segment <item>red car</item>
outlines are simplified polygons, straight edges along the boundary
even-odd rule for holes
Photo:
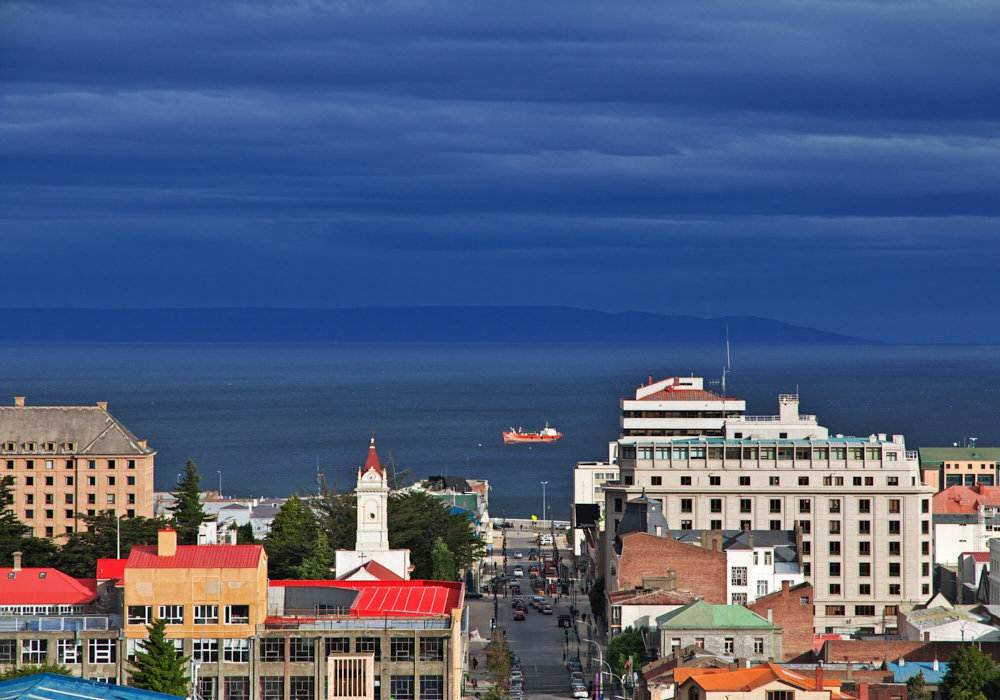
[[[518,609],[514,611],[513,617],[514,621],[525,621],[525,615],[524,610]]]

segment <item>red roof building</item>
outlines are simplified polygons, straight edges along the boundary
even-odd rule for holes
[[[97,560],[97,573],[96,577],[98,581],[119,580],[124,579],[124,574],[128,559],[102,559]]]
[[[132,569],[165,568],[218,569],[226,568],[245,569],[256,569],[264,550],[262,545],[178,545],[174,554],[167,556],[158,555],[158,546],[133,546],[125,568]]]
[[[939,492],[933,496],[933,513],[938,514],[977,514],[980,507],[1000,507],[1000,486],[986,486],[980,484],[972,487],[964,486],[952,486]]]
[[[284,588],[338,589],[357,593],[350,605],[348,615],[352,617],[374,617],[381,618],[427,616],[449,616],[454,610],[462,608],[464,599],[464,583],[418,580],[378,581],[345,580],[290,580],[268,582],[272,592],[269,596],[269,620],[284,617],[284,606],[276,603],[280,596],[272,589]]]
[[[12,607],[35,606],[85,606],[95,601],[98,597],[95,581],[75,579],[53,568],[22,568],[20,564],[20,553],[15,553],[13,567],[0,568],[0,615]]]
[[[375,448],[374,437],[372,437],[366,462],[362,470],[362,473],[372,470],[381,475],[382,471]]]

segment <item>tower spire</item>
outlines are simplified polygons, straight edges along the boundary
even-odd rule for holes
[[[370,446],[366,462],[362,470],[362,473],[366,472],[371,469],[380,475],[383,473],[378,458],[376,451],[374,437],[374,431],[373,429]]]

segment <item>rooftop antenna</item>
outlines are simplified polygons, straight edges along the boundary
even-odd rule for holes
[[[730,346],[729,335],[728,324],[726,324],[726,339],[727,361],[727,370],[731,370]]]

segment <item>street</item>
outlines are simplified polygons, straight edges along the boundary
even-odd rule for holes
[[[578,625],[581,631],[579,643],[573,630],[558,627],[559,614],[569,614],[571,603],[590,618],[590,607],[586,595],[577,592],[568,596],[545,595],[546,599],[554,605],[553,615],[547,615],[529,606],[524,621],[515,621],[508,587],[508,595],[497,595],[498,630],[506,632],[507,642],[512,651],[520,657],[524,676],[524,698],[539,699],[572,697],[566,658],[580,655],[585,667],[587,663],[587,647],[595,648],[581,640],[587,637],[585,624]],[[530,561],[528,553],[531,547],[542,550],[535,541],[535,533],[507,530],[507,568],[508,585],[518,579],[512,575],[516,566],[522,566],[525,575],[520,578],[522,595],[528,598],[536,593],[531,590],[527,567],[540,561]],[[490,623],[494,610],[494,597],[490,594],[482,599],[469,601],[470,629],[478,629],[484,642],[472,642],[471,647],[480,664],[474,676],[479,679],[480,689],[485,679],[485,652],[481,652],[490,634]],[[569,552],[563,546],[559,551],[564,563],[572,569]],[[498,546],[492,561],[497,561],[498,573],[502,566],[501,548]],[[565,543],[562,533],[557,533],[556,540]],[[515,559],[515,551],[521,551],[523,558]],[[551,545],[545,547],[544,551],[552,551]]]

